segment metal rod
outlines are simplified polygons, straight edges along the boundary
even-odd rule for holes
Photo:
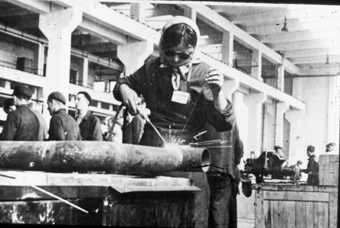
[[[86,213],[87,213],[89,212],[80,207],[62,198],[47,191],[37,186],[33,185],[29,185],[29,186],[46,194],[52,196],[52,197],[57,199],[71,206],[76,208],[77,209]],[[16,178],[11,176],[0,174],[0,176],[13,179],[17,179]]]
[[[167,143],[156,127],[154,126],[150,120],[146,119],[146,122],[150,124],[157,134],[161,139],[162,140],[164,144],[168,144]]]
[[[31,187],[40,191],[57,199],[71,206],[76,208],[77,209],[86,213],[87,213],[89,212],[84,209],[64,199],[49,192],[41,188],[34,185],[28,185]]]

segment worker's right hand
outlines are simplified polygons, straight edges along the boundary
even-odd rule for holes
[[[138,105],[141,103],[141,99],[138,97],[137,93],[128,86],[124,84],[122,84],[119,89],[121,96],[123,105],[126,107],[131,115],[135,115],[138,113],[137,106]]]

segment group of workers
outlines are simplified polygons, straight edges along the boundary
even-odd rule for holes
[[[289,176],[289,179],[295,183],[296,183],[300,180],[302,176],[302,172],[308,174],[307,183],[309,185],[318,185],[319,181],[318,182],[319,170],[319,166],[317,157],[315,153],[315,148],[313,145],[309,145],[306,150],[308,158],[307,168],[302,170],[301,166],[303,163],[300,159],[293,165],[288,166],[288,164],[286,160],[281,146],[274,146],[274,151],[268,152],[270,155],[268,158],[264,158],[267,160],[268,164],[267,168],[280,168],[281,170],[284,168],[289,168],[294,171],[294,175]],[[250,154],[250,158],[246,160],[245,165],[247,167],[254,167],[258,165],[263,162],[259,161],[263,154],[267,152],[263,152],[259,158],[256,158],[254,150]],[[334,153],[335,151],[336,143],[327,143],[325,153]],[[281,172],[277,173],[273,172],[271,177],[274,179],[283,179],[288,178]],[[278,159],[273,159],[273,155],[275,155],[274,157]]]
[[[197,25],[189,17],[175,16],[168,21],[163,28],[159,46],[159,57],[147,60],[144,65],[131,75],[118,80],[113,92],[114,97],[124,105],[130,115],[143,117],[136,118],[136,122],[144,120],[144,124],[136,124],[136,126],[143,127],[143,133],[138,143],[142,145],[164,147],[164,141],[161,137],[172,135],[182,144],[187,144],[196,140],[195,136],[201,132],[205,132],[199,140],[212,140],[219,139],[230,142],[231,146],[218,146],[210,150],[223,155],[222,167],[207,173],[207,178],[210,189],[209,218],[208,219],[209,227],[237,227],[237,210],[236,197],[238,193],[238,184],[240,176],[237,167],[243,155],[243,144],[239,136],[232,102],[225,98],[222,89],[224,82],[224,76],[220,71],[200,60],[196,54],[200,32]],[[99,119],[87,111],[92,99],[87,92],[78,92],[75,104],[78,111],[75,119],[67,113],[65,108],[66,100],[64,95],[59,92],[53,92],[48,96],[47,103],[51,118],[48,134],[48,140],[103,140]],[[28,87],[20,86],[14,89],[13,97],[16,110],[10,111],[4,126],[2,134],[2,140],[43,140],[47,129],[43,123],[41,115],[28,106],[32,94]],[[141,105],[141,96],[144,100],[146,105]],[[228,154],[225,148],[229,148]]]
[[[86,91],[80,91],[76,97],[75,105],[78,112],[75,118],[66,112],[66,98],[61,92],[53,92],[48,96],[47,103],[47,108],[51,116],[49,127],[48,129],[44,119],[44,118],[40,112],[34,108],[34,103],[30,101],[32,93],[29,87],[25,85],[20,85],[14,88],[13,97],[5,100],[3,108],[7,114],[7,118],[4,124],[3,130],[1,134],[1,140],[30,141],[36,141],[53,140],[57,141],[68,140],[102,140],[102,133],[100,120],[95,116],[88,109],[91,103],[91,97]]]

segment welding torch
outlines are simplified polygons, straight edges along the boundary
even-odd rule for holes
[[[150,110],[146,108],[143,108],[141,105],[137,105],[137,113],[153,128],[156,133],[160,138],[165,145],[167,143],[164,138],[160,133],[158,130],[150,120],[148,116],[149,114],[150,116]]]

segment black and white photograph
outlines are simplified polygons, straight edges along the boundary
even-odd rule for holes
[[[220,228],[339,228],[339,204],[338,189],[339,177],[340,111],[340,4],[328,2],[265,2],[113,0],[0,0],[0,226],[76,226]]]

